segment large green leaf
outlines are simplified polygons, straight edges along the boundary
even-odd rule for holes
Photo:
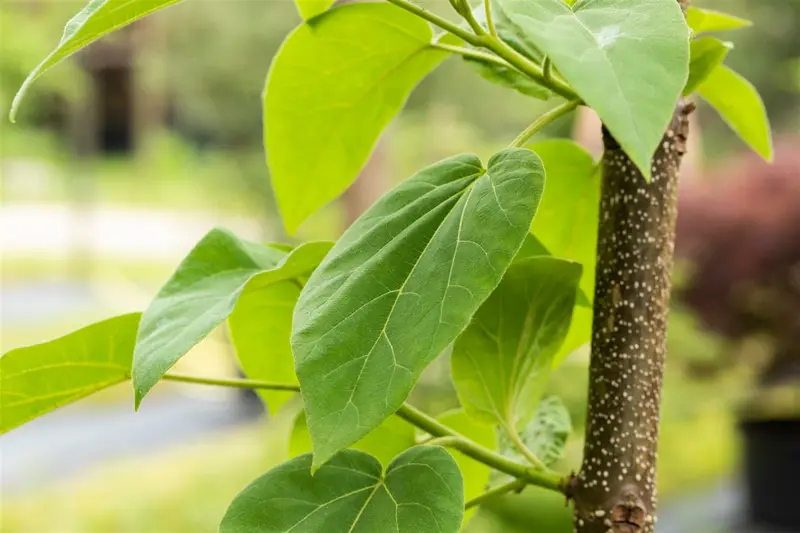
[[[691,46],[690,75],[685,88],[683,92],[684,96],[691,94],[696,88],[701,83],[719,66],[722,64],[729,52],[733,47],[732,43],[722,41],[714,37],[702,37],[692,41]]]
[[[462,408],[442,413],[437,419],[442,423],[459,433],[487,448],[493,450],[497,448],[497,440],[494,426],[479,424],[470,419]],[[458,451],[451,451],[462,473],[465,500],[470,500],[480,495],[485,490],[492,470],[484,464],[469,457]],[[471,519],[478,508],[471,508],[465,512],[464,523]]]
[[[534,416],[528,424],[518,433],[519,439],[545,466],[551,467],[564,458],[567,440],[572,432],[572,424],[569,412],[560,399],[554,395],[544,399],[539,403]],[[525,456],[504,430],[498,430],[498,447],[501,454],[518,462],[528,462]],[[512,478],[498,472],[493,472],[493,483],[499,483],[507,481]]]
[[[691,5],[687,10],[686,15],[686,19],[689,26],[695,33],[730,30],[751,26],[752,22],[748,20],[724,13],[712,10],[699,8]]]
[[[13,122],[17,111],[25,94],[33,82],[47,70],[69,56],[108,33],[120,28],[157,10],[178,2],[180,0],[92,0],[66,24],[61,40],[57,46],[29,75],[18,92],[12,104],[10,115]]]
[[[231,314],[241,293],[249,282],[255,288],[295,278],[314,269],[330,248],[330,243],[320,242],[305,243],[289,253],[279,249],[241,240],[229,232],[221,229],[214,229],[207,234],[186,257],[172,276],[161,289],[142,317],[133,358],[133,380],[137,407],[145,395],[178,360]]]
[[[576,349],[591,340],[591,304],[594,294],[594,288],[601,180],[600,170],[589,153],[573,141],[558,139],[539,142],[529,146],[542,159],[548,179],[546,189],[532,226],[532,232],[552,256],[581,263],[583,268],[576,304],[568,335],[554,361],[555,367]]]
[[[462,521],[464,500],[461,475],[455,461],[443,448],[432,446],[418,446],[396,457],[383,472],[380,462],[368,454],[354,450],[341,451],[311,476],[311,454],[303,455],[275,468],[256,480],[236,497],[227,511],[219,528],[220,533],[458,533]]]
[[[696,89],[698,94],[716,109],[726,123],[750,146],[766,160],[771,161],[773,156],[772,137],[768,118],[764,104],[757,90],[750,82],[734,71],[724,65],[720,65]]]
[[[353,181],[365,163],[381,132],[400,110],[414,86],[448,54],[429,47],[433,37],[431,27],[423,20],[393,5],[385,3],[355,3],[336,8],[298,27],[286,40],[274,59],[267,80],[264,108],[265,142],[272,180],[281,214],[288,231],[292,234],[303,220],[344,191]]]
[[[326,11],[334,4],[336,0],[295,0],[295,3],[298,9],[300,16],[305,20],[310,19]]]
[[[4,433],[50,411],[112,385],[129,379],[134,345],[140,314],[136,313],[116,317],[83,328],[60,338],[44,343],[12,350],[0,357],[0,433]]]
[[[466,155],[453,157],[426,168],[385,195],[348,229],[306,284],[294,313],[292,346],[314,447],[315,467],[372,430],[400,407],[424,368],[466,327],[471,316],[495,288],[526,236],[543,191],[544,174],[540,159],[528,149],[508,149],[492,156],[485,170],[476,156]]]
[[[678,2],[671,0],[581,0],[572,8],[561,0],[498,0],[499,5],[513,23],[550,58],[560,73],[598,114],[606,126],[645,176],[649,180],[651,159],[671,118],[688,76],[689,45],[687,28]]]
[[[581,268],[580,264],[550,257],[536,257],[516,262],[510,267],[499,286],[477,312],[470,325],[456,340],[451,357],[453,379],[462,405],[469,414],[477,419],[513,428],[522,428],[532,418],[538,400],[549,377],[553,360],[565,338],[570,324]]]
[[[399,417],[389,417],[379,426],[351,446],[351,448],[370,454],[379,460],[382,464],[386,465],[396,456],[417,444],[416,437],[416,428]],[[301,413],[297,418],[291,434],[290,449],[291,456],[297,456],[311,451],[312,447],[310,435],[304,414]]]
[[[242,292],[235,307],[228,320],[231,337],[242,369],[248,378],[283,383],[297,383],[291,349],[290,341],[292,314],[302,286],[293,280],[254,287],[252,281]],[[295,392],[265,390],[257,391],[273,415]]]

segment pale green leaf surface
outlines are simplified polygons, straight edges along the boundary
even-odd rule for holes
[[[131,363],[138,324],[141,314],[135,313],[120,316],[90,325],[60,338],[36,345],[11,350],[0,357],[0,433],[4,433],[50,411],[130,378]]]
[[[304,20],[308,20],[326,11],[334,4],[336,0],[295,0],[295,3],[298,9],[299,14]]]
[[[479,420],[519,429],[525,426],[532,416],[551,372],[552,364],[568,332],[582,267],[577,263],[550,257],[535,257],[514,263],[509,269],[499,286],[477,312],[468,328],[456,340],[451,357],[452,373],[459,398],[467,413]]]
[[[229,330],[241,368],[248,378],[273,382],[297,384],[290,342],[292,314],[301,290],[300,284],[294,281],[285,281],[253,288],[251,282],[241,294],[228,320]],[[296,393],[261,389],[257,391],[266,404],[269,411],[274,414]]]
[[[723,119],[744,141],[767,161],[771,161],[773,157],[773,144],[769,121],[764,104],[757,90],[750,82],[734,71],[724,65],[720,65],[696,89],[697,93],[711,105],[720,115]]]
[[[729,52],[733,47],[732,43],[722,41],[714,37],[702,37],[692,41],[691,46],[690,75],[683,93],[686,96],[694,92],[698,85],[707,79],[710,74],[719,66],[722,64]]]
[[[532,419],[519,433],[520,440],[546,466],[551,467],[564,458],[567,441],[572,431],[571,416],[559,397],[549,396],[540,402]],[[526,462],[525,457],[503,431],[499,431],[499,449],[503,455],[519,462]]]
[[[137,407],[146,394],[177,361],[230,315],[246,285],[254,290],[267,285],[291,279],[313,270],[330,248],[330,243],[320,242],[305,243],[289,253],[270,247],[242,240],[222,229],[214,229],[207,234],[185,258],[145,312],[141,321],[133,361],[133,380]]]
[[[399,417],[394,416],[388,418],[376,428],[354,444],[350,448],[365,452],[377,458],[383,465],[387,465],[394,457],[417,444],[415,427]],[[305,414],[298,416],[292,432],[290,443],[290,453],[292,457],[312,451],[311,439],[305,419]]]
[[[721,31],[741,28],[751,26],[752,22],[748,20],[714,10],[700,8],[695,6],[690,6],[687,10],[686,15],[686,19],[689,26],[695,33]]]
[[[310,454],[300,456],[271,470],[244,489],[234,500],[225,514],[219,529],[222,533],[458,533],[462,521],[464,500],[461,475],[454,459],[442,448],[435,446],[419,446],[406,451],[394,459],[384,472],[379,461],[366,453],[348,449],[337,454],[312,476],[311,471],[312,458]]]
[[[25,94],[35,80],[50,68],[71,55],[104,35],[124,26],[155,11],[178,2],[180,0],[92,0],[66,24],[61,40],[56,48],[31,72],[19,90],[12,104],[10,115],[12,122]]]
[[[264,108],[265,143],[272,181],[283,221],[289,233],[294,233],[302,221],[343,192],[356,178],[382,131],[401,109],[410,92],[448,53],[429,48],[434,35],[427,22],[393,5],[385,3],[356,3],[338,7],[299,27],[289,36],[273,60],[267,80]]]
[[[497,446],[497,440],[494,426],[479,424],[470,419],[463,409],[457,409],[444,413],[437,417],[438,421],[488,449],[495,450]],[[491,469],[486,465],[469,457],[458,451],[452,449],[451,453],[455,459],[462,474],[465,500],[468,501],[480,495],[485,489],[490,477]],[[464,524],[468,522],[477,511],[477,506],[465,511]]]
[[[385,195],[347,230],[304,287],[295,311],[292,344],[314,448],[316,467],[369,432],[400,407],[424,368],[466,327],[471,316],[495,288],[524,241],[542,194],[544,174],[540,159],[528,149],[508,149],[492,156],[485,170],[476,156],[459,155],[426,168]]]
[[[688,76],[689,50],[688,30],[678,3],[673,0],[581,0],[572,8],[561,0],[498,0],[499,5],[513,23],[552,60],[553,64],[589,106],[595,110],[618,142],[649,180],[651,159],[671,118]]]

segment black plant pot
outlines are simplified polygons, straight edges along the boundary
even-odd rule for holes
[[[749,517],[752,524],[776,529],[783,532],[800,532],[800,418],[787,418],[783,419],[748,420],[741,424],[744,441],[745,481],[748,495]]]

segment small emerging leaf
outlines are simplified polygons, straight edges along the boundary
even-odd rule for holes
[[[330,243],[320,242],[305,243],[289,253],[275,248],[241,240],[226,230],[214,229],[205,236],[185,258],[142,316],[133,359],[133,380],[137,407],[146,394],[177,361],[230,315],[246,285],[251,282],[253,289],[298,277],[313,270],[330,248]]]
[[[501,283],[475,315],[470,325],[456,341],[451,358],[453,379],[462,405],[470,415],[484,421],[514,428],[523,428],[531,418],[551,372],[553,358],[558,352],[568,332],[581,270],[580,264],[550,257],[534,257],[516,263],[510,267]]]
[[[363,437],[401,406],[424,368],[466,327],[472,315],[494,289],[524,241],[542,194],[544,175],[540,160],[531,150],[510,148],[492,156],[485,170],[476,156],[456,156],[426,168],[385,195],[347,230],[304,287],[294,315],[292,345],[314,448],[315,467],[322,464],[336,452]]]
[[[713,71],[722,64],[729,52],[733,47],[732,43],[722,41],[714,37],[702,37],[692,41],[691,46],[690,75],[686,86],[683,92],[684,96],[691,94],[699,84],[706,80]]]
[[[724,65],[720,65],[696,89],[698,94],[716,109],[726,123],[749,145],[767,161],[771,161],[773,156],[772,137],[769,122],[764,104],[756,88],[742,76]]]
[[[550,396],[541,401],[533,418],[519,434],[520,440],[546,466],[552,466],[564,458],[566,443],[572,431],[572,426],[570,414],[560,399],[555,396]],[[515,445],[503,431],[499,431],[500,450],[502,454],[519,462],[526,462],[524,455],[517,449]]]
[[[130,371],[137,328],[141,314],[135,313],[120,316],[96,323],[54,340],[40,344],[11,350],[0,357],[0,433],[4,433],[50,411],[130,378]]]
[[[25,94],[35,80],[50,68],[79,50],[107,34],[164,7],[177,3],[180,0],[92,0],[66,24],[61,40],[58,45],[29,75],[15,97],[11,108],[10,115],[12,122]]]
[[[271,176],[282,218],[289,233],[294,233],[301,222],[340,194],[355,180],[383,130],[400,110],[411,91],[448,53],[429,47],[434,35],[427,22],[393,5],[385,3],[353,3],[336,8],[298,27],[286,40],[272,62],[267,80],[264,105],[264,135]]]
[[[686,15],[686,19],[689,26],[695,33],[721,31],[748,27],[752,25],[751,21],[728,14],[717,11],[690,6],[687,10]]]
[[[516,27],[552,60],[553,64],[576,91],[598,114],[606,126],[648,180],[650,175],[651,159],[671,118],[688,76],[689,43],[688,31],[679,3],[674,0],[592,0],[577,2],[573,9],[561,0],[498,0],[498,4]]]
[[[298,457],[273,469],[252,483],[235,498],[226,513],[218,530],[222,533],[457,533],[461,526],[464,502],[462,479],[456,462],[443,448],[432,446],[418,446],[396,456],[383,473],[381,465],[374,457],[359,451],[347,450],[340,452],[311,476],[311,454]]]

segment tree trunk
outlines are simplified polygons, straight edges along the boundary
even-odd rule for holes
[[[569,495],[574,501],[575,533],[652,533],[655,527],[657,494],[656,465],[662,382],[665,359],[666,327],[671,285],[679,167],[686,148],[688,116],[694,107],[680,102],[652,162],[652,179],[649,184],[605,128],[603,132],[604,154],[596,275],[588,412],[583,463],[580,472],[573,477]]]

